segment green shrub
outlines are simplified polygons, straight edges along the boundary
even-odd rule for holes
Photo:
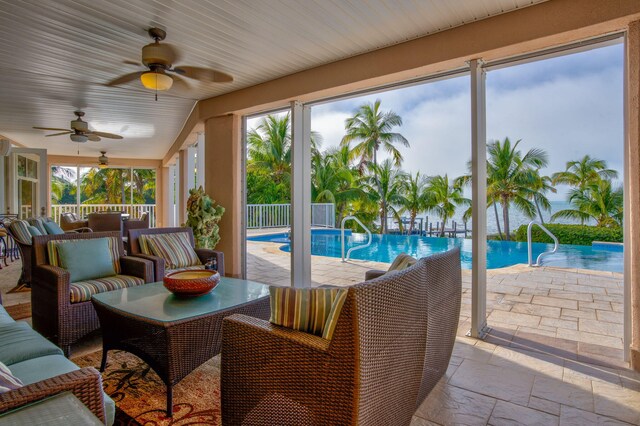
[[[587,245],[591,245],[593,241],[619,242],[623,242],[623,232],[622,228],[610,228],[580,225],[550,224],[544,224],[558,239],[560,244]],[[539,227],[534,225],[532,229],[532,242],[553,243],[552,239]],[[527,242],[527,225],[521,225],[516,231],[514,237],[515,241]]]

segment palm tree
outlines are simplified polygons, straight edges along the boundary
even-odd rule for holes
[[[334,148],[324,153],[317,152],[312,155],[312,199],[316,202],[329,202],[336,205],[336,219],[339,224],[342,219],[348,203],[363,196],[364,192],[358,185],[356,175],[349,165],[348,147]]]
[[[91,168],[87,173],[82,176],[81,189],[83,195],[87,197],[84,202],[91,204],[126,204],[131,183],[130,169],[108,168],[103,169]]]
[[[291,145],[290,116],[287,112],[285,116],[269,115],[261,119],[257,127],[249,131],[247,135],[248,153],[248,168],[252,170],[268,170],[272,178],[277,184],[284,183],[289,184],[291,169]]]
[[[621,186],[614,188],[610,179],[598,179],[582,189],[578,188],[572,189],[569,194],[570,203],[576,208],[561,210],[552,215],[552,219],[560,218],[579,219],[583,223],[588,220],[594,220],[599,227],[618,227],[622,226],[623,218],[623,190]]]
[[[447,173],[443,176],[438,175],[429,177],[427,181],[426,194],[426,210],[433,212],[442,220],[440,235],[444,237],[444,232],[445,224],[448,220],[452,219],[455,214],[458,205],[470,205],[470,200],[463,197],[462,188],[457,180],[450,182]]]
[[[533,174],[532,190],[534,190],[533,199],[536,209],[538,217],[543,225],[544,223],[544,219],[542,214],[541,207],[546,211],[551,211],[551,205],[545,194],[549,192],[557,193],[556,188],[552,184],[551,177],[540,175],[540,170],[536,169]]]
[[[487,191],[491,196],[494,203],[499,202],[502,208],[505,239],[510,241],[509,210],[511,204],[531,218],[535,217],[535,205],[529,200],[534,198],[535,170],[547,165],[547,155],[544,150],[535,148],[531,149],[523,156],[517,148],[521,140],[512,145],[508,137],[503,142],[495,141],[488,143],[487,176]]]
[[[409,143],[406,138],[399,133],[391,132],[394,127],[402,126],[402,118],[393,111],[381,112],[380,107],[381,102],[379,99],[372,103],[361,105],[354,115],[345,121],[346,134],[341,141],[341,145],[350,145],[352,141],[356,143],[351,150],[353,157],[360,157],[359,169],[363,170],[365,165],[371,161],[377,167],[377,152],[381,148],[388,152],[392,157],[395,165],[399,167],[403,160],[401,153],[394,145],[399,144],[409,148]]]
[[[402,183],[405,173],[395,167],[391,159],[387,159],[380,164],[369,163],[367,168],[369,173],[365,176],[363,188],[368,189],[367,193],[371,200],[375,201],[379,208],[379,213],[381,225],[381,233],[386,234],[388,229],[387,224],[387,216],[391,213],[398,221],[400,217],[398,209],[395,206],[400,204],[401,199]]]
[[[425,177],[420,175],[420,172],[416,172],[415,177],[411,174],[407,174],[401,184],[402,195],[400,200],[400,204],[402,207],[401,213],[408,212],[410,217],[409,231],[409,235],[411,235],[413,231],[417,214],[426,210],[427,204],[427,199],[425,191],[426,185],[426,181]]]
[[[552,175],[552,184],[566,184],[577,188],[581,191],[585,191],[589,185],[597,182],[601,179],[615,179],[619,176],[616,170],[608,169],[606,161],[593,158],[586,154],[582,159],[566,162],[566,170],[562,172],[557,172]]]

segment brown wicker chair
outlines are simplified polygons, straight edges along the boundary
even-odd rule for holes
[[[128,234],[128,255],[139,257],[153,261],[156,281],[162,281],[166,273],[171,272],[165,269],[164,260],[159,257],[151,255],[146,255],[142,253],[138,240],[140,235],[159,234],[164,234],[180,232],[184,232],[188,234],[192,246],[195,246],[193,234],[193,230],[189,227],[175,227],[171,228],[160,228],[138,229],[131,229]],[[203,264],[210,258],[215,258],[218,266],[218,271],[222,277],[225,271],[224,266],[224,255],[222,252],[208,249],[200,249],[196,248],[195,250],[198,257]]]
[[[223,332],[221,378],[222,418],[225,425],[255,425],[278,424],[315,425],[409,425],[417,407],[446,372],[455,340],[461,297],[461,274],[459,248],[423,259],[410,268],[350,287],[332,340],[328,341],[316,336],[277,326],[265,321],[241,315],[234,315],[224,319]]]
[[[145,212],[137,219],[130,219],[123,221],[123,235],[127,238],[129,230],[136,229],[148,229],[150,224],[149,216],[149,212]]]
[[[85,231],[90,232],[93,230],[88,227],[88,220],[79,219],[75,213],[67,212],[60,214],[60,224],[61,228],[65,231],[70,231],[83,232]]]
[[[112,232],[74,233],[59,235],[47,235],[33,237],[33,261],[31,301],[32,305],[32,318],[33,328],[63,349],[64,353],[68,356],[70,351],[70,345],[87,334],[99,328],[99,321],[90,300],[71,304],[70,295],[70,277],[68,272],[61,268],[50,264],[47,251],[47,242],[53,240],[74,240],[110,237],[117,237],[119,242],[120,264],[122,275],[128,275],[142,278],[145,283],[154,282],[153,263],[143,259],[125,256],[120,233],[116,231]]]
[[[32,236],[20,235],[17,231],[15,227],[17,224],[18,220],[14,220],[5,227],[9,235],[18,248],[22,264],[22,271],[18,283],[23,285],[30,286],[32,278]],[[28,222],[22,220],[21,222],[28,226]]]
[[[88,216],[88,227],[95,232],[118,231],[122,237],[123,233],[123,227],[122,212],[100,212],[98,213],[90,213]]]

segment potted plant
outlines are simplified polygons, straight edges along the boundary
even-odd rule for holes
[[[201,186],[197,189],[191,189],[189,192],[190,195],[187,201],[187,220],[185,225],[192,228],[194,236],[196,248],[214,249],[220,239],[218,222],[219,222],[225,210],[222,206],[216,205],[214,200],[204,192],[203,186]]]

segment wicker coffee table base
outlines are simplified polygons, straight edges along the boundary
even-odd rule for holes
[[[211,313],[174,322],[160,322],[125,313],[93,300],[94,305],[100,321],[103,338],[103,353],[100,371],[105,371],[108,351],[114,349],[124,350],[137,356],[147,363],[165,383],[167,396],[167,415],[172,417],[173,411],[172,402],[173,386],[202,364],[220,352],[222,340],[222,320],[227,316],[237,313],[268,320],[270,312],[269,297],[265,297],[224,310]]]

